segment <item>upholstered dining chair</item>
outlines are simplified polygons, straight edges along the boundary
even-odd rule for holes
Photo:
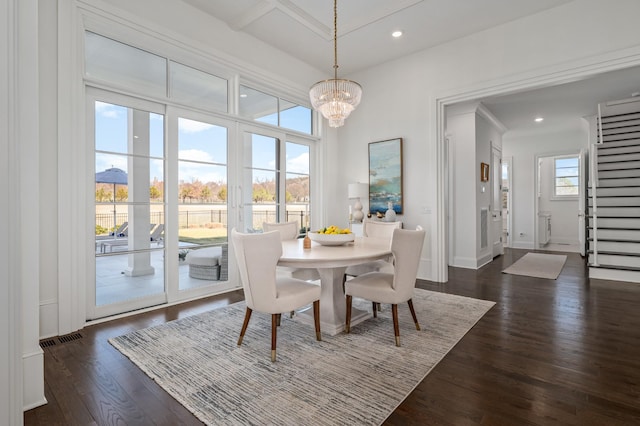
[[[299,235],[299,231],[297,222],[283,222],[279,223],[263,222],[263,232],[277,231],[276,230],[280,232],[280,236],[282,241],[296,239]]]
[[[363,222],[363,238],[373,238],[385,241],[391,244],[392,235],[394,230],[400,228],[403,222],[385,222],[366,219]],[[367,262],[362,264],[350,266],[346,269],[345,274],[347,276],[357,276],[371,272],[393,272],[393,266],[386,260],[375,260],[377,261]]]
[[[297,222],[287,222],[277,223],[263,222],[263,232],[280,231],[280,236],[282,241],[289,240],[293,240],[299,238],[299,230]],[[309,281],[314,281],[320,279],[319,273],[314,269],[295,268],[278,266],[277,270],[279,275],[288,275],[292,277]]]
[[[271,232],[251,234],[240,233],[234,228],[231,232],[232,243],[239,270],[244,292],[246,304],[246,312],[240,335],[237,344],[241,345],[253,310],[271,315],[272,319],[271,348],[271,360],[276,361],[276,351],[277,329],[280,322],[281,313],[291,311],[313,303],[316,340],[321,341],[319,300],[321,291],[320,286],[298,279],[276,275],[276,265],[282,254],[282,245],[279,232]]]
[[[346,308],[346,321],[345,332],[350,333],[351,310],[353,297],[357,297],[372,301],[374,317],[376,314],[375,303],[386,303],[392,305],[392,312],[396,347],[400,344],[397,304],[407,302],[417,330],[420,328],[413,305],[412,300],[422,248],[425,236],[425,230],[413,230],[395,229],[392,236],[391,247],[394,269],[393,273],[379,272],[372,272],[361,275],[345,282]]]

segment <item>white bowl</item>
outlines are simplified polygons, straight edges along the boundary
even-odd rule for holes
[[[321,234],[314,232],[309,232],[308,235],[311,240],[325,246],[336,246],[345,244],[351,242],[355,241],[355,234],[352,233],[348,234]]]

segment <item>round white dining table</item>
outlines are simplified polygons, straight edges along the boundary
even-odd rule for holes
[[[369,238],[356,237],[355,242],[337,246],[324,246],[312,241],[311,249],[303,249],[303,239],[282,241],[283,253],[277,265],[298,268],[314,268],[319,272],[321,287],[320,312],[321,328],[322,332],[333,336],[344,330],[346,315],[346,304],[343,289],[343,281],[345,270],[349,266],[387,258],[391,255],[390,245],[388,241]],[[352,309],[351,326],[364,320],[370,316],[369,312]],[[302,311],[303,315],[308,311]]]

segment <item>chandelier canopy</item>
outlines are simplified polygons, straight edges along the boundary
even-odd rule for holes
[[[345,120],[361,101],[362,89],[358,83],[347,79],[338,79],[337,74],[338,67],[337,58],[337,0],[334,0],[334,78],[317,82],[311,87],[309,95],[311,103],[314,109],[320,112],[323,116],[329,120],[329,127],[339,127],[343,125]]]

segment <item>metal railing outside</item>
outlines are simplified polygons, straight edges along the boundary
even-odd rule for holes
[[[183,211],[179,212],[178,226],[181,229],[193,227],[202,227],[213,224],[228,225],[228,217],[226,209],[209,209],[211,210],[193,211]],[[255,230],[262,229],[263,222],[277,222],[276,212],[272,210],[253,210],[251,225]],[[112,232],[114,224],[114,215],[111,213],[100,213],[95,216],[96,226],[99,226]],[[308,223],[308,218],[305,222],[305,211],[292,210],[286,212],[286,221],[294,221],[299,224]],[[150,212],[150,223],[157,224],[164,224],[164,212]],[[117,227],[128,220],[128,213],[117,213],[115,222]]]

